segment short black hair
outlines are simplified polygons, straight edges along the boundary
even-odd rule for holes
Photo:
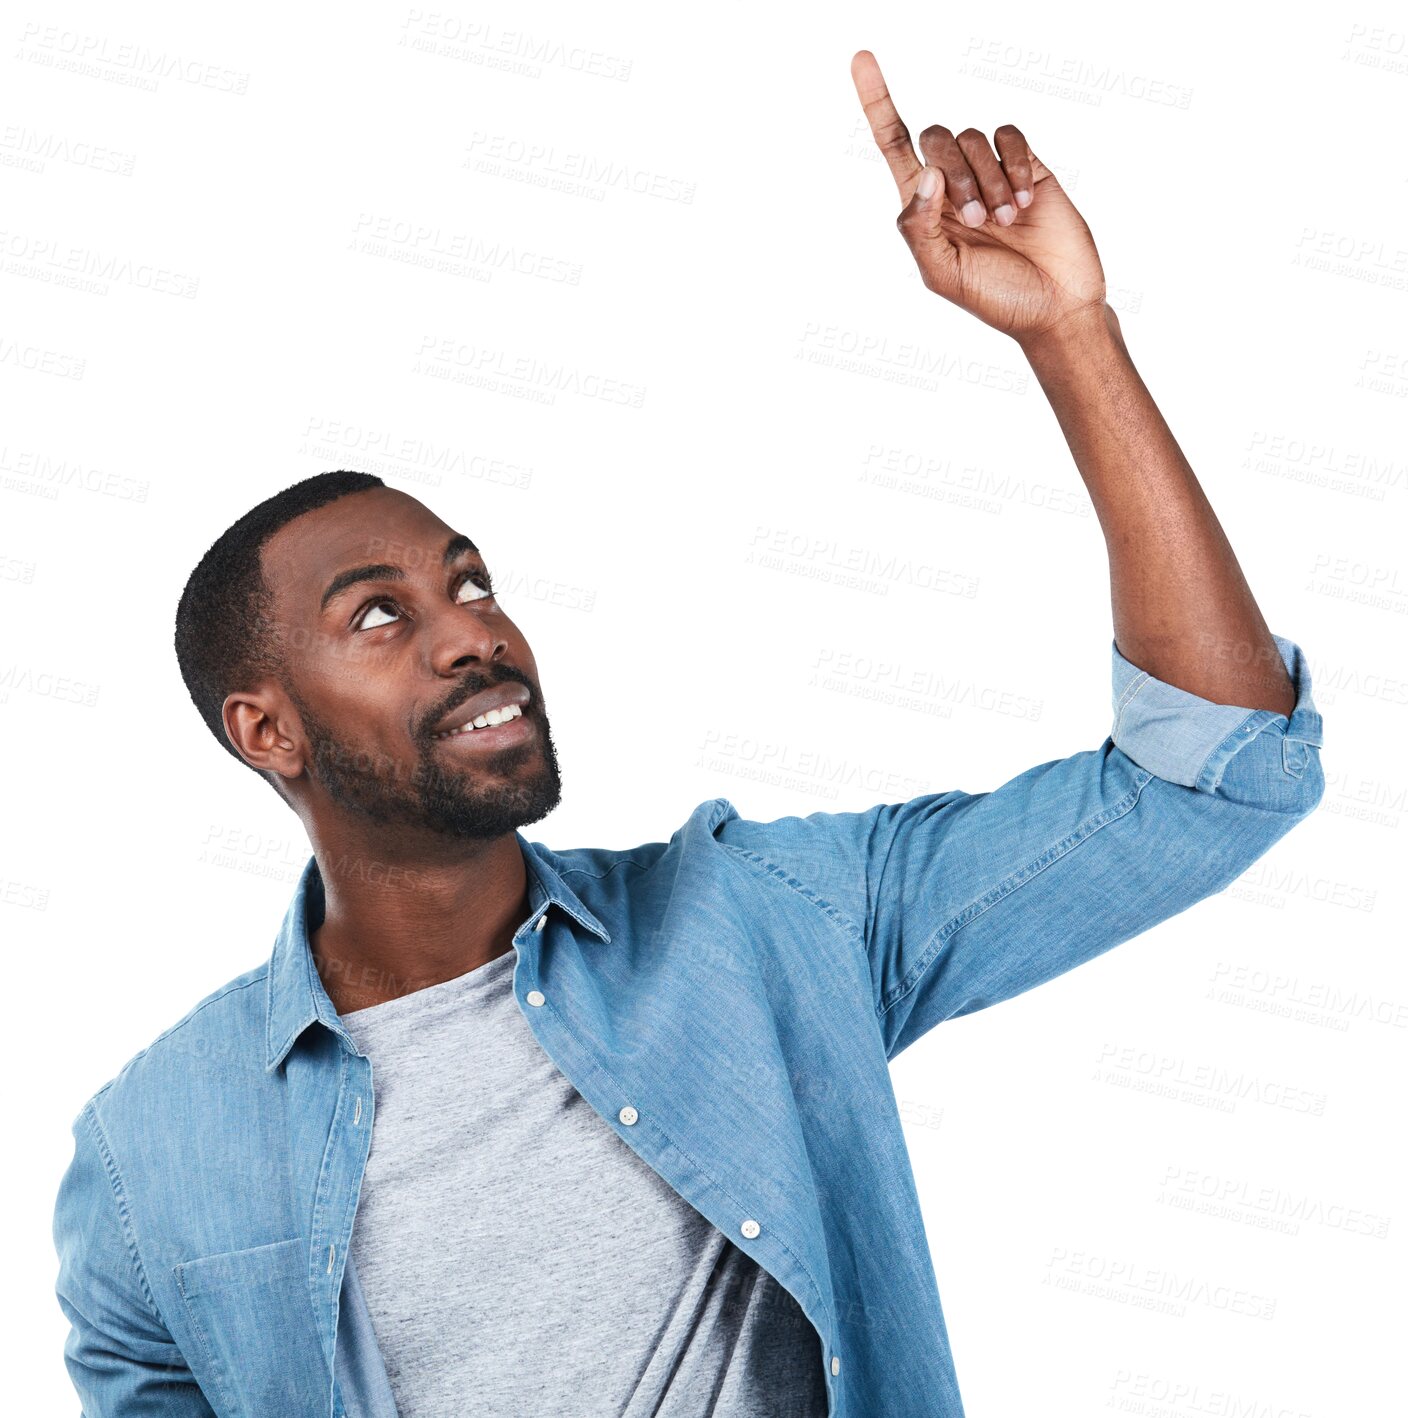
[[[293,484],[253,507],[222,533],[191,572],[178,603],[175,620],[175,648],[180,670],[191,698],[214,738],[241,764],[259,773],[288,801],[275,775],[267,776],[245,760],[228,740],[221,710],[228,694],[263,677],[274,676],[287,683],[272,622],[273,593],[263,576],[262,547],[276,532],[299,515],[331,503],[345,495],[385,484],[381,478],[363,472],[340,470],[314,475]]]

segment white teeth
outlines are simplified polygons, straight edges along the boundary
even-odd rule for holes
[[[521,706],[513,703],[501,709],[493,709],[477,717],[462,727],[434,735],[438,738],[445,738],[459,734],[471,732],[475,729],[499,724],[521,716],[522,712]]]

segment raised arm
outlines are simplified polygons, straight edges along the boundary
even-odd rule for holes
[[[1130,358],[1115,313],[1106,302],[1103,269],[1089,229],[1052,172],[1035,155],[1022,131],[1008,123],[994,130],[995,149],[981,131],[932,125],[920,132],[920,162],[872,53],[863,49],[852,58],[852,74],[864,111],[905,204],[896,221],[927,287],[1017,341],[1053,408],[1092,501],[1108,550],[1115,643],[1121,655],[1155,678],[1213,702],[1291,714],[1297,697],[1280,653],[1209,502]]]

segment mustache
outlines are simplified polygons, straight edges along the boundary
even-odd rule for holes
[[[495,676],[476,674],[463,681],[450,698],[426,716],[422,733],[423,738],[433,737],[434,726],[461,705],[481,692],[500,684],[512,682],[524,684],[530,690],[530,698],[524,712],[531,712],[538,703],[540,696],[537,685],[525,674],[515,669],[505,667]]]

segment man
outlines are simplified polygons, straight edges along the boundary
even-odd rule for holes
[[[560,775],[537,665],[474,544],[414,499],[358,472],[323,473],[263,501],[219,537],[192,574],[177,612],[176,652],[193,700],[219,744],[271,784],[302,820],[313,849],[268,961],[211,993],[95,1094],[80,1114],[54,1217],[68,1366],[88,1418],[124,1415],[563,1415],[906,1418],[963,1412],[887,1062],[936,1025],[1032,989],[1223,889],[1317,805],[1322,727],[1301,647],[1268,631],[1221,529],[1125,351],[1086,224],[1018,130],[924,130],[917,158],[869,51],[852,61],[857,89],[905,203],[898,222],[928,287],[1014,338],[1060,420],[1108,542],[1113,608],[1114,727],[1098,747],[1035,766],[988,793],[943,792],[860,811],[748,822],[722,797],[699,804],[668,842],[555,851],[521,834],[559,803]],[[591,666],[602,694],[622,693],[607,661]]]

